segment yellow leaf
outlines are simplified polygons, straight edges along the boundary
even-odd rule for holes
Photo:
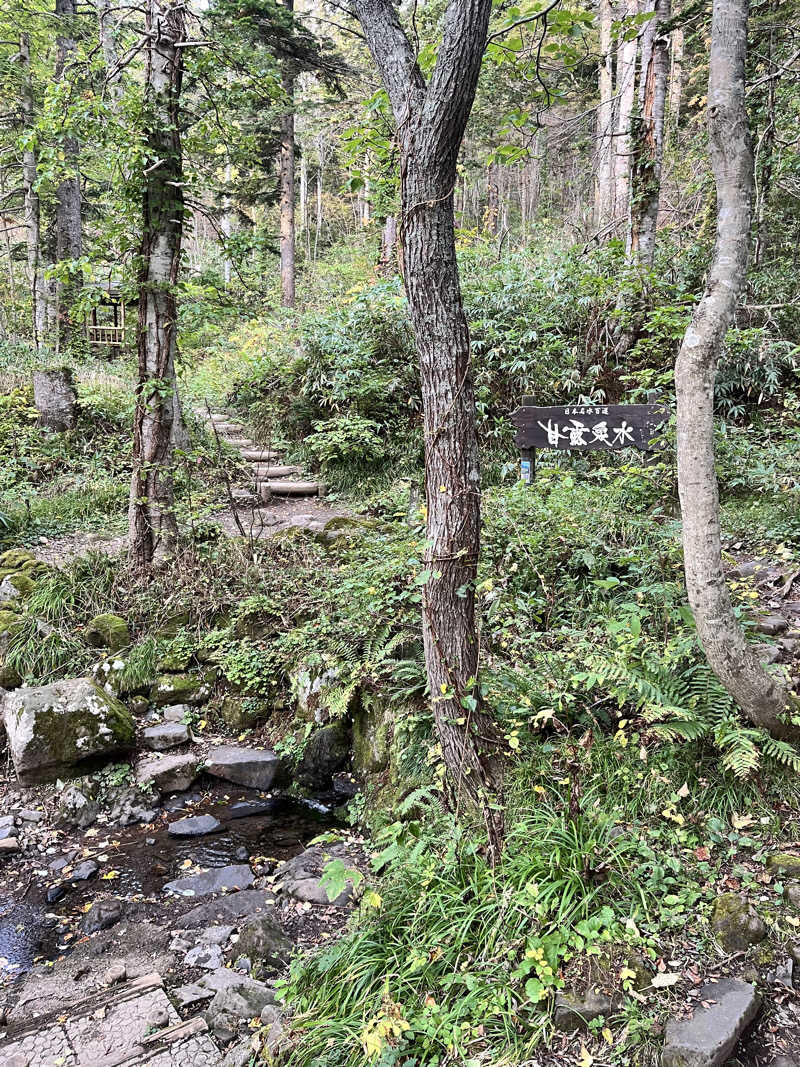
[[[609,1027],[604,1027],[601,1032],[604,1039],[609,1045],[613,1044],[613,1036],[612,1032]]]
[[[198,731],[202,731],[207,726],[207,721],[204,719],[196,723],[195,727]]]
[[[101,875],[101,880],[114,880],[119,878],[119,871],[115,870],[111,870]]]
[[[187,859],[181,863],[180,867],[185,870],[191,868],[194,862],[190,859]]]
[[[584,1044],[581,1047],[581,1052],[577,1062],[579,1067],[591,1067],[594,1061],[593,1056],[588,1051]]]
[[[382,906],[382,896],[374,890],[369,889],[365,892],[362,899],[363,903],[368,907],[378,909]]]
[[[741,815],[734,813],[731,818],[731,822],[734,828],[738,830],[747,827],[753,823],[753,817],[748,815]]]

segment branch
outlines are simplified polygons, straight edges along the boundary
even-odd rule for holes
[[[426,95],[426,84],[412,47],[390,0],[353,0],[353,7],[363,30],[371,53],[384,82],[390,101],[398,130],[403,128],[412,114],[421,108]]]
[[[544,10],[520,19],[508,26],[488,36],[486,43],[487,45],[521,26],[528,24],[546,16],[551,11],[558,6],[561,0],[553,0]]]

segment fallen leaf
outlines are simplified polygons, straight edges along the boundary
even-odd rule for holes
[[[114,880],[119,878],[119,871],[115,870],[111,870],[101,875],[101,880]]]
[[[582,1045],[580,1055],[577,1061],[578,1067],[591,1067],[594,1061],[593,1056],[588,1051],[584,1045]]]
[[[654,988],[667,988],[677,983],[680,978],[680,974],[672,972],[665,972],[654,975],[650,985]]]
[[[705,846],[700,846],[695,849],[695,856],[698,860],[705,861],[710,858],[710,850]]]

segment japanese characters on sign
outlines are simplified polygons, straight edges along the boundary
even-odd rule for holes
[[[516,444],[520,449],[547,448],[574,450],[620,450],[624,448],[634,448],[643,451],[654,451],[661,447],[657,437],[669,413],[662,405],[583,405],[551,407],[522,406],[513,413],[512,420],[517,429]]]

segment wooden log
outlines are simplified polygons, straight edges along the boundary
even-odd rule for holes
[[[247,448],[241,449],[241,454],[243,459],[253,464],[264,463],[268,463],[279,458],[279,453],[273,450],[257,448]]]
[[[298,481],[282,480],[267,480],[259,483],[260,490],[275,496],[310,496],[325,495],[326,488],[323,484],[312,481]]]
[[[301,476],[302,472],[301,468],[296,466],[271,465],[253,464],[254,471],[257,480],[265,480],[269,479]]]

